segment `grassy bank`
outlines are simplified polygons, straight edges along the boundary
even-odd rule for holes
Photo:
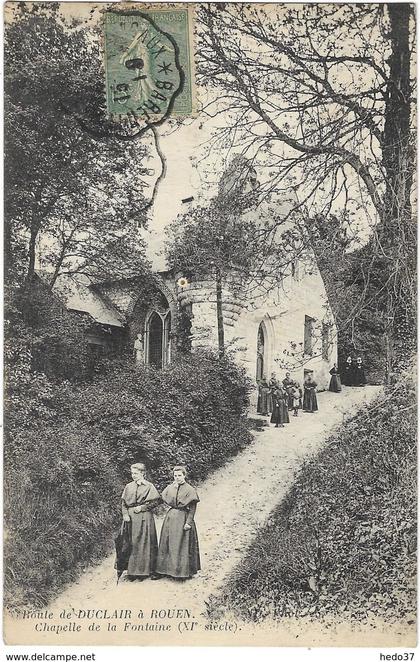
[[[366,407],[328,439],[323,450],[302,468],[293,487],[285,499],[273,513],[248,550],[245,558],[230,577],[222,594],[210,599],[209,615],[216,618],[225,610],[232,610],[241,618],[258,622],[268,618],[280,619],[288,616],[317,617],[328,615],[361,621],[377,617],[388,620],[410,621],[415,608],[416,458],[415,386],[412,379],[408,377]]]

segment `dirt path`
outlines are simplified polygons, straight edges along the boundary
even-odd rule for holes
[[[123,581],[116,587],[113,555],[89,570],[74,584],[67,589],[49,607],[55,613],[65,610],[109,609],[133,609],[133,617],[143,608],[145,620],[156,622],[155,613],[150,610],[188,609],[191,619],[201,620],[206,598],[222,584],[223,580],[242,557],[244,549],[252,540],[259,526],[263,525],[269,514],[282,499],[293,483],[296,472],[305,458],[318,451],[326,437],[346,418],[377,395],[379,387],[344,389],[341,394],[319,393],[320,412],[313,414],[299,413],[298,419],[291,417],[291,423],[283,429],[271,427],[255,434],[255,441],[240,454],[214,473],[197,488],[201,499],[196,516],[203,570],[190,581],[178,582],[166,578],[158,581],[129,582]],[[144,641],[145,633],[120,631],[103,633],[85,632],[79,642],[74,633],[60,635],[60,643],[114,643],[133,644],[158,643],[152,639]],[[44,643],[46,634],[39,633],[33,643]],[[161,632],[159,642],[163,643]]]

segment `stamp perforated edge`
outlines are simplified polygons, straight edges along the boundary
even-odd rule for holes
[[[139,2],[115,2],[111,3],[104,3],[99,10],[101,15],[100,22],[101,34],[100,41],[100,45],[102,52],[102,67],[104,78],[104,96],[106,101],[108,92],[106,82],[106,58],[104,17],[105,13],[112,11],[123,14],[127,12],[140,11],[169,11],[177,9],[183,9],[187,11],[188,27],[188,53],[190,69],[191,97],[191,112],[184,114],[178,113],[174,114],[170,113],[167,119],[171,119],[196,118],[198,115],[198,93],[196,77],[196,63],[195,59],[196,49],[196,9],[197,3],[161,3]],[[106,103],[107,113],[106,112],[107,119],[116,122],[126,121],[127,117],[122,115],[119,117],[108,112],[108,103]],[[95,2],[88,2],[88,4],[98,6]],[[150,115],[151,118],[156,119],[156,116]],[[142,119],[143,118],[139,118],[139,123]]]

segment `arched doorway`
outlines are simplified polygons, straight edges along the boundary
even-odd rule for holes
[[[170,363],[171,357],[171,315],[170,311],[163,312],[153,311],[149,316],[146,322],[146,343],[145,360],[146,364],[161,368]]]
[[[162,358],[163,360],[163,365],[169,364],[171,360],[171,312],[168,312],[164,320],[164,326],[163,349]]]
[[[260,380],[266,372],[268,367],[267,355],[268,353],[268,343],[267,330],[263,320],[258,327],[257,340],[257,347],[256,370],[256,379]]]
[[[148,328],[148,351],[147,362],[149,365],[153,365],[159,368],[162,368],[162,352],[163,330],[163,322],[161,317],[157,312],[153,312],[149,319]]]

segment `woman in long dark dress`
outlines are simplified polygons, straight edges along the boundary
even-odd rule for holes
[[[164,575],[176,578],[190,578],[200,570],[200,560],[198,538],[194,517],[199,498],[196,489],[186,482],[186,470],[184,466],[175,466],[173,471],[174,482],[164,489],[162,493],[162,499],[169,507],[163,523],[160,539],[156,569],[157,575]]]
[[[367,381],[366,378],[362,358],[358,356],[354,370],[353,379],[354,386],[365,386]]]
[[[270,381],[269,379],[268,384],[270,391],[269,395],[268,412],[271,413],[274,411],[275,404],[274,397],[275,390],[279,387],[279,383],[277,379],[276,375],[273,371],[271,374]]]
[[[340,374],[339,374],[336,363],[333,367],[329,372],[331,376],[329,387],[329,391],[337,393],[341,392],[342,389],[341,384]]]
[[[348,356],[347,358],[341,374],[342,376],[342,383],[347,386],[354,386],[354,367],[352,357]]]
[[[276,375],[276,373],[272,372],[271,375],[268,385],[270,389],[271,396],[273,397],[273,395],[274,391],[278,388],[279,384]],[[273,405],[273,400],[272,402],[272,407]]]
[[[257,402],[257,413],[261,413],[261,391],[262,389],[261,384],[261,380],[259,379],[256,380],[257,384],[258,391]]]
[[[131,522],[131,552],[128,563],[127,574],[128,578],[144,578],[155,573],[158,548],[157,536],[154,518],[151,511],[160,501],[160,496],[154,485],[145,479],[146,466],[142,463],[136,463],[131,466],[132,481],[125,486],[122,496],[122,513],[124,521]]]
[[[287,392],[279,386],[275,390],[273,394],[273,410],[271,418],[271,423],[275,423],[275,427],[284,427],[284,423],[290,423],[287,402]]]
[[[308,412],[313,413],[318,411],[317,399],[316,392],[317,383],[313,380],[312,376],[309,372],[305,379],[304,383],[303,412]]]
[[[266,416],[271,412],[272,408],[272,404],[271,391],[265,376],[261,379],[260,386],[260,411],[261,415]]]
[[[290,372],[286,372],[286,375],[282,382],[282,383],[287,395],[287,406],[290,411],[293,407],[293,399],[291,393],[291,389],[293,388],[294,384],[294,380],[291,379]]]

